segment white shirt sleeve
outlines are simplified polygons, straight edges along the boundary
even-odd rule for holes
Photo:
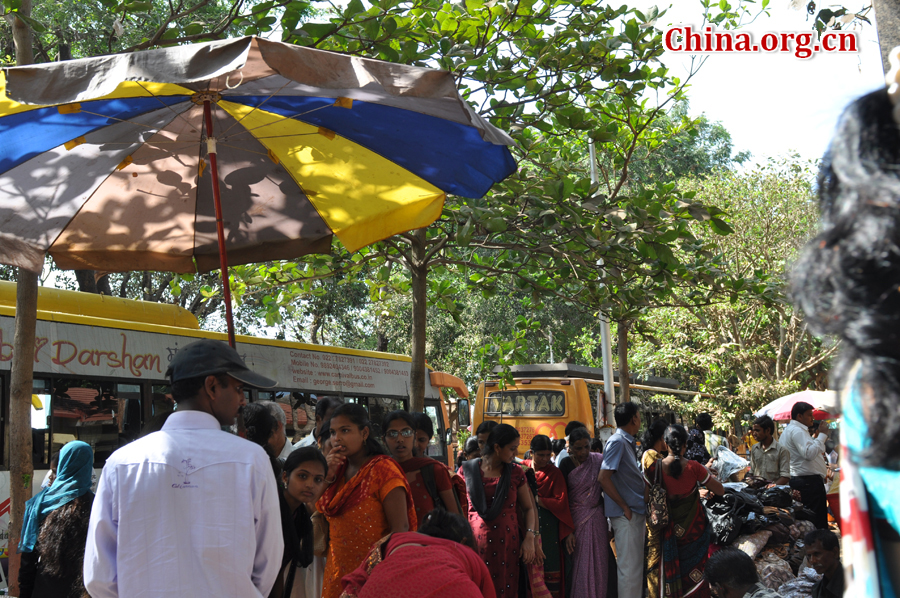
[[[87,536],[83,567],[84,584],[92,598],[118,598],[117,573],[117,532],[118,524],[115,499],[116,491],[114,466],[105,466],[102,470],[92,508]]]
[[[253,565],[252,582],[263,596],[268,596],[275,583],[281,567],[284,551],[284,545],[281,521],[281,514],[276,481],[270,465],[267,458],[256,467],[260,474],[255,480],[261,488],[260,499],[256,502],[258,509],[256,516],[256,552]]]

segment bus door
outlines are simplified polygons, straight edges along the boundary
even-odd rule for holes
[[[448,463],[448,447],[446,435],[447,427],[447,422],[444,421],[441,401],[438,399],[432,399],[426,398],[425,401],[424,413],[431,419],[434,429],[434,435],[429,443],[426,452],[427,456],[444,463]]]

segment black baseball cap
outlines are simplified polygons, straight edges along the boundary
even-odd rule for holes
[[[245,384],[259,388],[271,388],[277,385],[276,381],[251,371],[246,365],[234,348],[223,342],[209,339],[204,339],[188,344],[177,351],[166,372],[166,377],[173,383],[183,380],[219,374],[227,374]]]

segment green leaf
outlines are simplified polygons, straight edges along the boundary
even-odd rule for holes
[[[487,230],[493,233],[497,233],[505,231],[507,228],[507,223],[505,219],[497,217],[487,219],[484,225]]]
[[[472,219],[470,217],[460,228],[457,233],[456,240],[458,246],[464,247],[470,244],[473,236],[475,227]]]
[[[42,33],[47,31],[47,27],[40,22],[34,19],[26,16],[18,12],[15,12],[16,17],[31,27],[34,32],[38,33]]]
[[[203,32],[205,25],[199,22],[193,22],[184,27],[184,31],[185,35],[197,35]]]
[[[351,0],[347,6],[344,12],[345,18],[351,18],[365,11],[365,8],[361,0]]]
[[[135,2],[126,3],[123,8],[126,12],[137,13],[149,13],[153,8],[152,2],[148,1],[133,1]]]
[[[734,231],[731,226],[724,221],[718,218],[711,218],[710,223],[714,231],[721,235],[727,235],[733,233]]]
[[[312,38],[319,39],[326,37],[335,31],[337,28],[333,23],[317,23],[307,22],[302,25],[301,29]]]

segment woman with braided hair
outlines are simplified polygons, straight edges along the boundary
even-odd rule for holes
[[[691,597],[706,598],[710,596],[709,586],[703,577],[710,541],[710,530],[706,511],[700,500],[699,486],[703,485],[717,495],[725,493],[722,484],[702,465],[685,457],[689,435],[683,426],[675,424],[666,429],[664,439],[669,451],[667,456],[652,463],[643,473],[648,487],[656,482],[658,470],[667,495],[669,522],[660,532],[661,554],[658,566],[657,598],[674,598]]]

